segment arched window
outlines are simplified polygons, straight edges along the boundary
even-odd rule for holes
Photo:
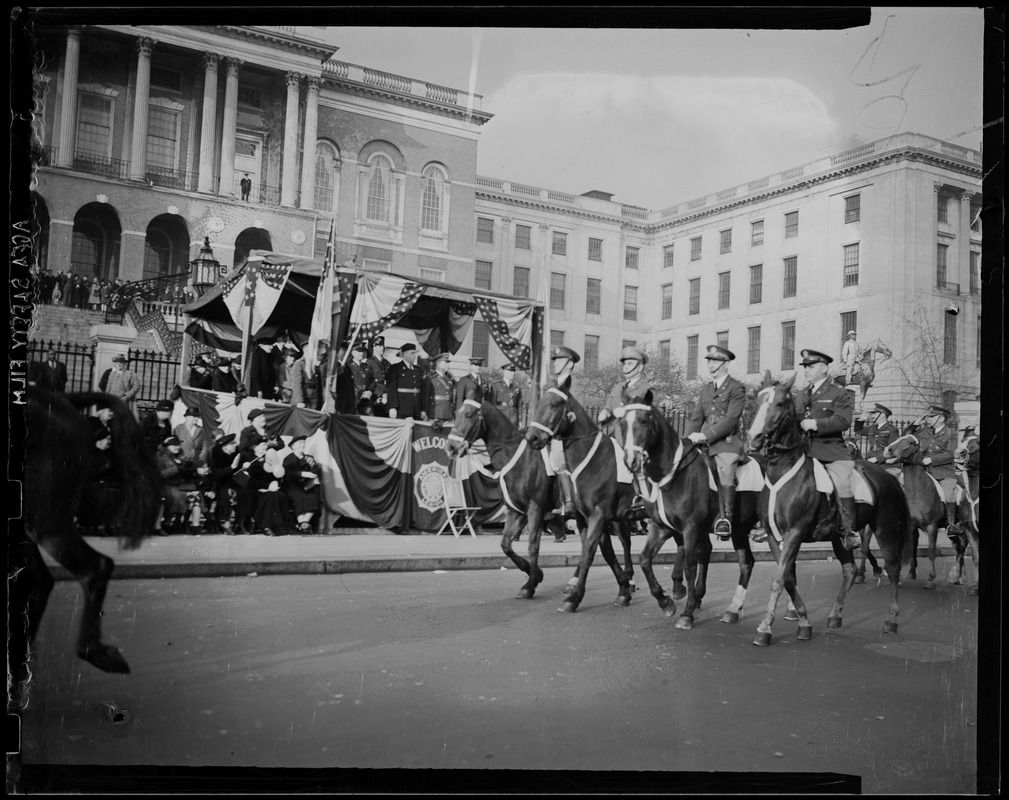
[[[354,231],[355,235],[374,240],[402,243],[406,168],[405,160],[389,142],[374,142],[368,144],[358,153],[357,196]]]
[[[423,189],[422,193],[421,228],[426,231],[443,232],[446,181],[445,174],[441,167],[434,165],[430,165],[424,169],[422,176]]]
[[[172,242],[165,232],[155,229],[149,229],[145,241],[144,272],[144,279],[151,278],[172,272],[171,264],[172,260]]]
[[[316,160],[313,208],[320,211],[332,212],[336,210],[336,202],[340,164],[338,152],[332,144],[324,140],[319,140],[316,145]]]
[[[370,167],[368,179],[366,214],[366,219],[391,224],[390,215],[390,199],[392,192],[391,177],[392,163],[384,154],[375,154],[370,160]]]
[[[102,267],[104,260],[106,238],[105,231],[98,222],[90,219],[81,219],[74,225],[71,250],[71,269],[76,273],[81,274],[100,275],[103,271]]]

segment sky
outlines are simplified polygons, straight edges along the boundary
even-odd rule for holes
[[[856,145],[911,131],[980,148],[983,87],[983,10],[966,8],[896,8],[874,8],[868,26],[836,31],[746,30],[331,27],[326,36],[338,48],[336,59],[482,95],[481,109],[495,116],[480,128],[477,174],[575,194],[595,189],[614,194],[614,201],[655,209],[665,208],[813,161]]]

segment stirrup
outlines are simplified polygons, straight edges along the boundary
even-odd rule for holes
[[[849,531],[842,535],[842,544],[844,548],[850,551],[859,548],[861,545],[861,537],[859,533],[854,531]]]
[[[730,521],[724,517],[717,518],[713,527],[713,532],[720,540],[725,541],[730,540],[732,530]]]

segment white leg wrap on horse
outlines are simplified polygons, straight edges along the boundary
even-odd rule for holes
[[[747,590],[744,587],[737,585],[733,598],[727,611],[737,613],[741,611],[745,600]]]

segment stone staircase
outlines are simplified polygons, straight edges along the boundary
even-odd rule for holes
[[[90,331],[93,325],[105,324],[105,312],[93,311],[53,305],[37,305],[34,324],[29,337],[34,340],[86,344],[90,344]],[[173,333],[168,329],[163,317],[159,314],[162,331],[158,329],[158,322],[153,319],[144,321],[144,329],[131,319],[139,334],[131,347],[142,350],[150,350],[178,355],[181,344],[182,335]],[[171,352],[165,348],[165,342],[175,350]],[[177,342],[173,341],[172,336],[177,338]]]

